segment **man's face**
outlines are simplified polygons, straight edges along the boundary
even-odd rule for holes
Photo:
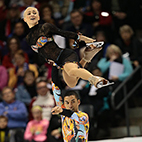
[[[6,128],[7,124],[7,120],[5,118],[1,118],[0,121],[0,128],[2,129]]]
[[[82,22],[83,18],[81,14],[79,12],[75,12],[71,14],[71,22],[72,22],[74,26],[80,26]]]
[[[13,102],[13,101],[15,97],[15,95],[11,89],[7,89],[3,91],[2,94],[2,98],[5,102],[9,103]]]
[[[24,13],[24,20],[30,27],[35,25],[39,23],[38,22],[40,18],[39,19],[39,14],[36,8],[32,7],[30,7],[26,9]]]
[[[76,99],[75,95],[70,95],[72,96],[68,96],[64,97],[64,104],[65,108],[71,110],[75,112],[78,112],[78,108],[80,104],[80,100],[78,99],[77,101],[77,97]]]
[[[49,90],[47,87],[47,83],[45,82],[41,82],[37,84],[37,93],[42,96],[45,96]]]

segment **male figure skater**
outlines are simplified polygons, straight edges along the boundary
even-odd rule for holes
[[[88,140],[89,123],[89,119],[87,114],[83,112],[79,111],[79,107],[80,103],[79,95],[74,91],[68,91],[64,94],[63,99],[64,104],[60,99],[61,97],[61,92],[57,86],[56,87],[54,83],[52,83],[52,88],[54,96],[54,97],[56,101],[57,106],[54,107],[51,112],[52,112],[53,115],[58,114],[56,115],[60,114],[61,115],[62,123],[62,130],[64,142],[87,142]]]

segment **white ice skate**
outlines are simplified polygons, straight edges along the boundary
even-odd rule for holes
[[[85,44],[87,45],[87,46],[84,51],[84,55],[83,59],[87,62],[91,62],[92,58],[102,49],[102,45],[104,44],[103,40],[102,42],[94,42]]]
[[[96,84],[97,88],[101,88],[106,86],[113,85],[115,83],[113,82],[110,83],[109,81],[105,84],[104,85],[102,81],[98,83],[97,82],[97,86]]]
[[[86,45],[88,46],[93,45],[97,47],[98,48],[103,47],[101,46],[105,43],[103,41],[101,42],[97,42],[87,43]]]

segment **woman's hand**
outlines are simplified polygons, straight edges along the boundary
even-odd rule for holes
[[[17,72],[17,76],[24,76],[24,72],[23,68],[19,68]]]
[[[113,61],[117,59],[118,58],[115,54],[110,56],[110,61]]]

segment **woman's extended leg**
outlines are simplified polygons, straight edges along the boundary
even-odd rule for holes
[[[62,72],[63,78],[67,85],[72,88],[76,86],[77,83],[79,78],[77,77],[72,77],[68,75],[65,71],[64,69]]]
[[[81,78],[85,80],[88,80],[89,82],[97,87],[97,83],[101,81],[103,81],[104,85],[105,84],[107,83],[107,79],[106,81],[105,79],[101,77],[93,76],[90,72],[83,68],[78,68],[78,65],[74,63],[69,62],[65,64],[63,68],[64,68],[64,73],[65,71],[64,75],[64,79],[69,87],[74,87],[76,84],[79,78]]]

